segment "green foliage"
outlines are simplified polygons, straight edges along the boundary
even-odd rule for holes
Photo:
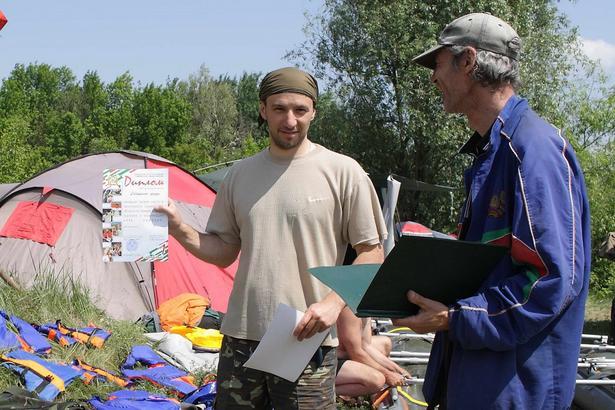
[[[257,127],[258,107],[258,81],[260,74],[245,73],[239,78],[212,79],[205,67],[186,81],[173,80],[164,85],[148,84],[142,87],[134,85],[129,73],[122,74],[109,84],[102,82],[96,71],[88,71],[79,83],[67,67],[54,68],[46,64],[31,64],[27,66],[18,64],[0,87],[0,140],[4,148],[0,155],[0,182],[16,182],[24,180],[52,165],[88,153],[127,149],[149,152],[166,157],[190,170],[217,163],[239,158],[247,153],[252,153],[266,142],[264,130]]]
[[[44,159],[43,152],[40,147],[30,147],[28,141],[31,134],[31,128],[28,116],[12,115],[10,117],[0,118],[0,155],[0,183],[14,183],[23,180],[32,175],[39,170],[46,168],[50,163]]]

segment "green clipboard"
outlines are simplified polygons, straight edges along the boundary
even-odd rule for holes
[[[418,307],[407,300],[406,294],[408,290],[413,290],[426,297],[448,305],[476,293],[487,276],[508,251],[508,248],[474,242],[430,237],[410,236],[402,236],[385,260],[383,264],[367,264],[309,268],[309,272],[337,293],[358,317],[381,317],[396,318],[409,316],[418,313]]]

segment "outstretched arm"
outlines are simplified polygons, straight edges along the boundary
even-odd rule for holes
[[[223,267],[229,266],[236,259],[240,249],[239,245],[225,242],[218,235],[199,232],[189,225],[184,223],[173,200],[169,199],[169,206],[159,206],[154,209],[157,211],[166,214],[168,219],[169,234],[173,236],[184,248],[197,257],[207,262]]]

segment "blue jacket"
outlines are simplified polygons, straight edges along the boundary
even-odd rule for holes
[[[463,239],[503,245],[510,248],[510,257],[505,257],[491,273],[477,294],[457,302],[449,311],[449,331],[436,334],[423,392],[429,402],[436,399],[436,381],[442,369],[444,352],[447,348],[450,358],[446,396],[448,409],[567,409],[572,403],[590,269],[590,216],[583,175],[572,148],[559,131],[539,117],[529,108],[526,100],[512,96],[492,126],[489,142],[464,175],[468,198],[462,210],[459,232],[464,232]]]

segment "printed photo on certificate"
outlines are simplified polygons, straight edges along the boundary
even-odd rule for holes
[[[154,211],[153,208],[158,205],[166,205],[168,201],[168,170],[164,168],[158,169],[105,169],[103,173],[102,196],[102,236],[103,262],[167,261],[168,257],[168,225],[166,215]]]

